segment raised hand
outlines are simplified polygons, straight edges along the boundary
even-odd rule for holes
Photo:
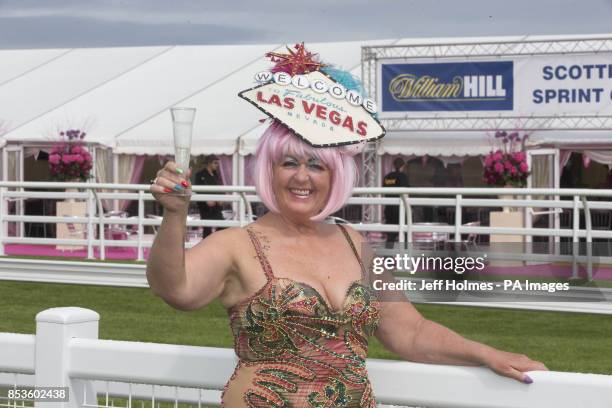
[[[151,183],[150,191],[158,202],[163,206],[166,211],[176,212],[179,211],[186,211],[189,204],[191,193],[191,184],[189,181],[191,170],[190,168],[185,174],[172,160],[165,164],[163,168],[158,171],[156,177]]]

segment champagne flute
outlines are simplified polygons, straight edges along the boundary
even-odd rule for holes
[[[180,168],[185,174],[189,168],[193,124],[196,110],[195,108],[181,107],[175,107],[170,109],[173,123],[173,129],[175,156],[174,160],[178,168]],[[177,194],[184,195],[184,191]]]

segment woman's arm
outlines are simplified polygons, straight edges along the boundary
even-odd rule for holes
[[[184,239],[186,228],[186,220],[190,196],[173,194],[172,192],[187,190],[189,192],[189,182],[177,172],[174,163],[170,162],[158,173],[156,181],[151,187],[151,192],[164,208],[163,220],[155,239],[148,259],[146,273],[149,284],[153,292],[173,307],[183,310],[194,310],[207,304],[222,294],[227,278],[234,268],[232,245],[234,232],[230,230],[221,231],[211,235],[190,250],[184,251]],[[176,186],[181,185],[182,189]]]
[[[376,291],[381,301],[380,322],[375,335],[387,349],[407,360],[416,362],[441,364],[487,366],[497,373],[527,383],[532,381],[524,372],[538,370],[548,370],[541,362],[531,360],[527,356],[498,350],[487,345],[466,339],[450,329],[432,321],[426,319],[416,310],[403,293],[395,293]],[[387,282],[391,282],[395,280],[392,274],[387,272],[377,276],[368,270],[369,280],[380,279]],[[360,243],[363,249],[368,249],[367,241],[356,231],[349,229],[351,236],[356,243]],[[361,253],[365,265],[370,265],[372,254],[371,249]]]
[[[524,355],[505,352],[477,342],[466,339],[455,332],[441,325],[426,319],[407,301],[403,302],[382,302],[380,323],[375,336],[391,351],[403,358],[414,362],[459,365],[486,365],[497,373],[523,382],[530,383],[530,378],[523,373],[527,371],[542,370],[548,369],[540,362],[532,360]]]

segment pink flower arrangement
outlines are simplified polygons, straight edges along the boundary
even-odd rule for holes
[[[83,140],[87,133],[77,130],[69,130],[60,132],[61,140],[53,146],[49,155],[49,168],[51,177],[56,180],[60,181],[75,180],[88,181],[93,164],[91,155],[83,145]]]
[[[484,159],[484,180],[488,185],[497,186],[505,186],[510,185],[514,187],[525,187],[530,173],[527,163],[527,156],[524,150],[526,140],[529,135],[520,136],[518,132],[508,133],[504,131],[498,131],[495,135],[495,140],[497,144],[501,143],[501,147],[491,151]]]

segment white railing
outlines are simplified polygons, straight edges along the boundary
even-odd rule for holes
[[[37,315],[36,335],[0,333],[0,372],[13,374],[0,375],[0,387],[39,386],[69,387],[69,402],[53,404],[54,408],[97,407],[96,395],[108,401],[108,395],[127,398],[129,407],[134,399],[167,400],[176,402],[219,404],[220,392],[233,371],[236,361],[233,350],[213,348],[104,340],[98,340],[98,327],[99,315],[94,311],[78,308],[57,308],[45,310]],[[406,406],[513,408],[520,407],[591,408],[608,407],[612,398],[612,376],[606,375],[553,372],[529,372],[535,383],[527,385],[496,375],[484,368],[431,365],[385,360],[368,359],[367,366],[378,403]],[[183,387],[196,389],[195,393],[181,391]],[[36,407],[47,407],[47,403],[37,403]],[[165,386],[180,387],[161,391]],[[128,383],[119,387],[116,382]]]
[[[145,240],[144,227],[149,225],[155,227],[161,225],[161,220],[147,218],[144,202],[155,200],[148,192],[150,186],[145,185],[112,184],[92,183],[0,182],[0,251],[0,255],[4,255],[4,245],[13,243],[18,244],[35,244],[87,246],[87,259],[95,259],[94,247],[98,249],[100,259],[106,259],[106,246],[115,246],[136,248],[137,260],[144,260],[144,248],[152,246],[151,240]],[[245,192],[253,192],[251,187],[194,187],[194,192],[212,191],[220,194],[197,194],[192,197],[193,202],[211,200],[236,203],[238,213],[234,220],[188,220],[187,227],[229,227],[245,225],[250,217],[250,206],[246,205]],[[86,217],[72,216],[68,217],[24,215],[24,207],[21,203],[28,199],[71,200],[77,200],[86,202],[87,213]],[[24,222],[53,223],[67,223],[87,226],[83,231],[86,239],[29,238],[24,236]],[[134,200],[138,202],[138,211],[135,217],[122,218],[106,215],[102,205],[102,200]],[[105,238],[108,225],[135,226],[135,240],[115,240]],[[7,226],[9,222],[19,223],[18,236],[9,236]],[[24,191],[25,188],[45,190],[54,189],[81,189],[85,192]],[[15,210],[16,214],[8,214],[9,202],[16,202]],[[108,191],[128,190],[122,193]],[[235,193],[233,195],[221,194],[229,192]]]
[[[373,205],[400,205],[399,225],[375,223],[351,225],[361,231],[399,232],[399,240],[411,242],[414,232],[433,232],[453,234],[453,240],[461,241],[461,234],[499,235],[523,235],[529,241],[533,236],[566,237],[577,243],[581,238],[589,243],[595,238],[612,239],[612,231],[592,229],[591,210],[612,210],[612,190],[566,189],[480,188],[356,188],[348,204]],[[162,222],[158,219],[148,219],[144,211],[144,202],[154,200],[146,185],[84,183],[0,182],[0,226],[0,256],[6,243],[73,245],[87,245],[89,258],[94,259],[94,247],[100,248],[100,258],[105,259],[105,247],[110,245],[137,248],[137,260],[143,260],[143,248],[151,246],[151,242],[143,238],[145,226],[158,226]],[[244,226],[252,219],[251,204],[260,201],[253,187],[233,186],[194,186],[192,201],[197,202],[213,200],[233,203],[236,212],[232,220],[189,220],[187,226],[192,227],[221,227]],[[86,217],[27,216],[23,214],[23,206],[19,205],[18,213],[9,215],[8,210],[10,200],[19,202],[28,199],[76,199],[86,201],[89,210]],[[525,215],[526,227],[514,228],[463,225],[462,208],[493,208],[508,207],[521,208]],[[10,222],[19,223],[22,227],[24,222],[86,224],[87,239],[24,238],[23,227],[19,229],[19,236],[8,236],[6,224]],[[414,206],[433,207],[455,207],[455,225],[415,225],[412,219],[412,210]],[[111,217],[104,215],[101,200],[134,200],[138,202],[138,212],[135,217],[127,218]],[[134,225],[137,240],[105,240],[105,227],[111,224]],[[531,228],[532,216],[548,214],[554,218],[554,228]],[[570,229],[559,228],[559,212],[564,209],[572,210],[573,225]],[[24,191],[25,188],[46,190],[54,189],[78,188],[86,191],[77,193],[38,191]],[[585,226],[581,228],[579,221],[581,212],[584,212]],[[514,199],[498,199],[500,195],[521,197]],[[555,199],[531,199],[535,196],[549,196]],[[434,198],[426,196],[448,196],[448,198]],[[108,192],[126,189],[125,193]],[[561,200],[560,197],[571,197],[571,200]],[[475,196],[487,196],[488,198],[469,198]],[[401,197],[384,197],[395,194]],[[605,199],[593,202],[593,198]]]
[[[593,265],[595,261],[612,265],[612,256],[594,256],[591,245],[594,239],[612,239],[612,230],[593,229],[591,210],[612,211],[612,190],[564,189],[475,188],[357,188],[347,204],[368,205],[399,205],[399,225],[375,223],[350,224],[359,231],[399,232],[399,242],[411,242],[415,233],[423,232],[452,234],[452,241],[461,242],[461,234],[497,235],[520,235],[528,245],[534,236],[549,237],[557,244],[563,236],[573,243],[586,242],[584,255],[576,248],[568,255],[560,254],[558,245],[554,248],[555,252],[545,255],[545,261],[572,262],[572,277],[578,278],[579,263],[586,264],[586,273],[589,280],[593,278]],[[84,183],[12,182],[0,182],[0,255],[4,254],[4,244],[35,244],[80,245],[87,246],[87,259],[95,259],[95,247],[101,260],[106,259],[106,246],[136,248],[135,259],[144,261],[144,249],[152,245],[151,239],[145,239],[144,228],[148,226],[159,226],[162,220],[146,218],[144,202],[154,200],[147,185]],[[253,219],[251,204],[260,201],[253,187],[235,186],[194,186],[192,201],[197,202],[212,200],[232,203],[236,213],[232,220],[187,220],[187,227],[223,227],[244,226]],[[85,201],[88,210],[86,217],[27,216],[23,214],[23,205],[17,204],[16,214],[8,214],[9,202],[14,201],[20,202],[28,199],[79,199]],[[497,208],[506,206],[523,209],[525,226],[513,228],[463,225],[462,212],[463,208]],[[85,239],[30,238],[24,236],[23,222],[38,222],[84,224],[86,228]],[[414,206],[433,207],[454,207],[454,225],[435,225],[413,222],[412,211]],[[135,217],[124,218],[108,216],[102,208],[102,200],[137,200],[138,212]],[[105,232],[108,225],[132,225],[135,229],[135,239],[121,240],[105,239]],[[548,215],[553,221],[554,228],[535,228],[531,226],[534,215]],[[572,211],[572,229],[560,228],[559,215],[564,209]],[[543,254],[534,254],[527,248],[526,253],[519,254],[520,260],[542,262]],[[73,193],[41,191],[25,191],[24,189],[51,189],[82,188],[84,192]],[[8,236],[8,223],[16,223],[20,225],[17,236]],[[500,195],[512,195],[521,199],[498,199]],[[584,214],[584,228],[580,224],[580,214]],[[108,192],[126,189],[127,193]],[[433,195],[449,197],[439,198],[426,197]],[[544,196],[554,199],[531,199]],[[475,196],[485,196],[490,198],[468,198]],[[560,197],[571,197],[571,200],[561,200]],[[395,194],[400,197],[384,197]],[[195,243],[187,243],[188,248]]]
[[[119,287],[138,287],[145,288],[149,287],[146,276],[144,263],[81,262],[59,258],[51,260],[29,259],[23,259],[16,257],[0,257],[0,280],[31,282],[60,283],[67,284],[114,286]]]

